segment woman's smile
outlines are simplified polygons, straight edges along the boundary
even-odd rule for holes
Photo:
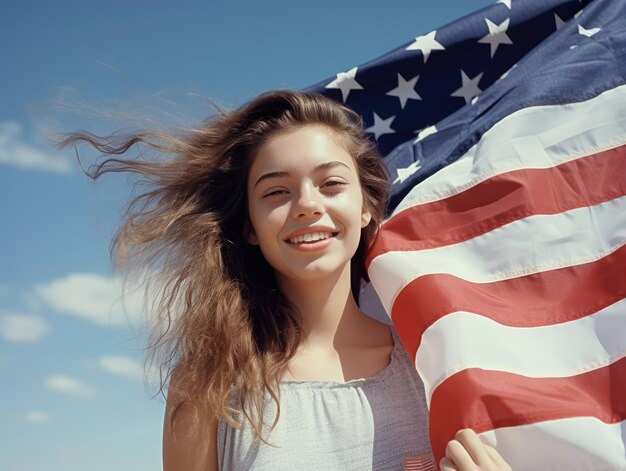
[[[313,233],[311,234],[307,234],[288,240],[288,243],[293,249],[301,251],[310,252],[324,250],[332,243],[333,233]]]
[[[288,235],[285,240],[292,245],[300,245],[305,244],[310,245],[316,242],[326,240],[335,237],[338,233],[332,228],[321,227],[317,226],[318,227],[308,227],[300,229]]]
[[[307,234],[293,238],[289,239],[289,243],[294,244],[309,243],[316,242],[322,240],[329,239],[333,235],[330,233],[324,232],[316,232],[311,234]]]

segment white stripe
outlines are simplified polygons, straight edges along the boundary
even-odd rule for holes
[[[397,251],[385,253],[375,258],[369,267],[369,275],[385,309],[390,313],[392,305],[398,293],[410,282],[420,276],[435,273],[447,273],[475,283],[491,282],[598,260],[623,245],[626,240],[626,196],[593,206],[580,208],[554,215],[535,215],[511,223],[469,240],[457,244],[419,251]]]
[[[514,471],[535,471],[626,470],[626,452],[623,438],[626,434],[626,421],[612,424],[606,424],[593,417],[578,417],[537,423],[529,425],[501,428],[480,434],[482,441],[496,447]]]
[[[444,316],[431,325],[424,333],[415,360],[416,368],[422,378],[428,403],[439,385],[454,374],[469,368],[479,368],[484,370],[503,371],[529,377],[566,377],[584,373],[610,364],[626,355],[626,298],[592,315],[568,322],[546,326],[524,328],[505,326],[481,315],[465,312],[457,312]]]
[[[562,105],[537,106],[520,110],[504,118],[483,134],[482,139],[463,156],[416,186],[397,207],[392,216],[412,206],[442,199],[461,192],[495,175],[524,168],[549,168],[565,162],[626,144],[626,84],[584,102]]]

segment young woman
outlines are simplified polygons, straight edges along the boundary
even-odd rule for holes
[[[422,385],[394,330],[363,313],[357,304],[366,252],[383,218],[389,185],[381,158],[364,133],[359,115],[328,99],[311,93],[281,91],[264,94],[238,109],[213,118],[183,137],[149,132],[118,140],[75,133],[65,144],[85,141],[107,154],[122,154],[136,142],[169,155],[165,161],[151,162],[109,158],[91,173],[96,178],[106,172],[132,171],[145,176],[151,189],[134,201],[128,219],[116,237],[117,255],[124,261],[140,259],[161,274],[164,289],[157,305],[162,328],[155,331],[150,347],[164,367],[169,384],[164,425],[163,454],[165,471],[192,470],[286,469],[393,470],[420,464],[422,469],[435,468],[428,442],[428,421]],[[482,444],[473,431],[463,430],[450,443],[441,470],[510,469],[494,449]]]

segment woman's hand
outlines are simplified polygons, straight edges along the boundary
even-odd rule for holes
[[[493,447],[483,444],[475,432],[470,429],[462,429],[457,432],[454,439],[447,443],[445,452],[447,456],[441,460],[440,465],[441,471],[512,471],[512,468],[507,464],[499,453]]]

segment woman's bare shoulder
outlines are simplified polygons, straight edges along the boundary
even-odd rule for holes
[[[207,407],[185,398],[183,386],[178,374],[174,373],[168,388],[166,408],[164,417],[163,434],[163,471],[170,471],[184,470],[193,471],[209,471],[218,470],[217,447],[217,429],[218,421],[214,414]]]

